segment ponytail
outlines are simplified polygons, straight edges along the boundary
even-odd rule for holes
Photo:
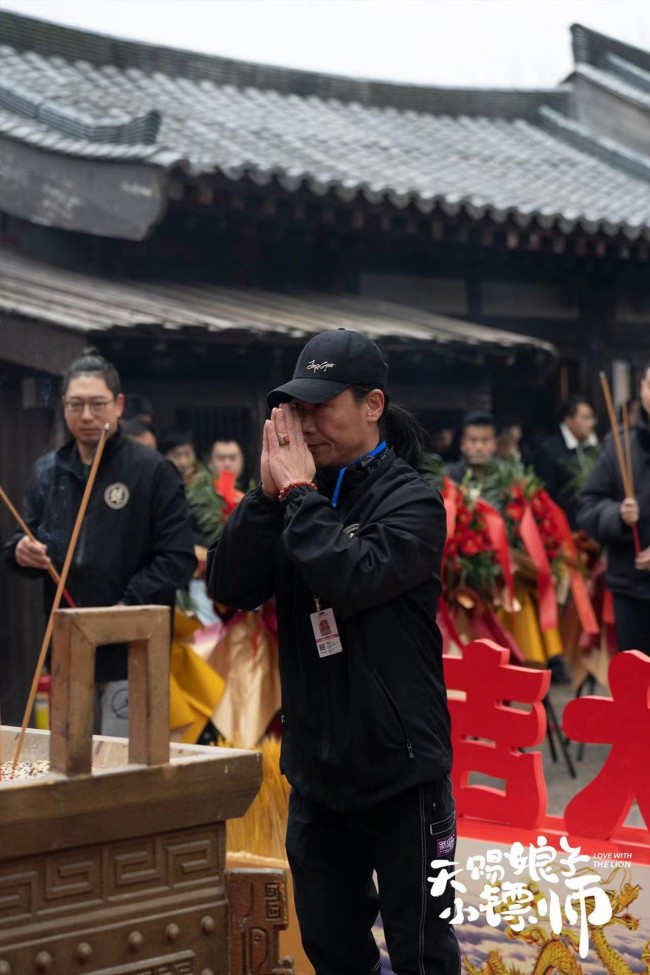
[[[403,407],[389,402],[389,394],[384,390],[385,402],[384,411],[379,421],[379,431],[381,436],[395,451],[396,455],[416,470],[420,468],[424,455],[430,448],[428,435],[418,419],[410,412]],[[354,385],[350,387],[356,399],[361,402],[375,387]]]
[[[416,470],[420,468],[424,454],[428,448],[428,435],[417,418],[409,411],[397,404],[387,404],[379,424],[382,437],[395,450],[395,454]]]

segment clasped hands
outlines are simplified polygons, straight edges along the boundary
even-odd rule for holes
[[[275,499],[286,486],[297,481],[312,481],[315,474],[315,466],[313,458],[305,443],[299,417],[293,407],[286,403],[272,410],[271,418],[265,422],[261,460],[261,473],[263,490],[270,497]]]

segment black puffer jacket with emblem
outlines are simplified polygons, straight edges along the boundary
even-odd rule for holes
[[[67,588],[77,606],[107,606],[122,602],[128,605],[154,604],[174,606],[176,589],[186,587],[196,566],[188,507],[180,477],[174,466],[157,452],[124,436],[119,430],[106,444],[68,577]],[[45,545],[55,568],[61,571],[85,487],[88,470],[82,465],[73,440],[57,451],[47,454],[36,463],[27,490],[22,514],[29,528]],[[128,671],[125,646],[98,649],[96,675],[98,681],[125,679]],[[5,561],[9,568],[45,581],[45,609],[48,614],[55,590],[48,573],[19,567],[14,552],[23,532],[19,532],[5,545]]]
[[[242,609],[253,609],[275,593],[277,606],[284,722],[281,769],[299,793],[333,809],[350,810],[374,804],[419,784],[443,778],[451,769],[450,725],[442,667],[441,637],[436,622],[441,557],[446,531],[445,511],[440,495],[390,449],[370,473],[357,468],[346,473],[338,507],[333,508],[330,499],[335,478],[318,473],[319,494],[306,488],[294,490],[284,505],[268,499],[260,487],[247,494],[228,521],[219,540],[210,548],[208,558],[208,590],[214,598]],[[310,618],[318,596],[322,608],[332,608],[343,650],[323,658],[319,657]]]

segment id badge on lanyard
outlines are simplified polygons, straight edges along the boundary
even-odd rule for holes
[[[323,658],[344,651],[338,632],[337,625],[332,608],[321,610],[319,597],[314,597],[316,612],[310,614],[310,618],[319,656]],[[387,446],[385,441],[381,441],[374,449],[340,470],[332,498],[332,507],[336,509],[344,475],[350,467],[380,454]]]
[[[316,612],[309,614],[316,642],[319,657],[324,658],[343,651],[343,647],[338,632],[337,624],[332,609],[321,609],[318,597],[314,597]]]

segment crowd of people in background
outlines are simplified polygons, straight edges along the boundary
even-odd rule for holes
[[[71,442],[37,463],[26,500],[26,519],[40,542],[35,546],[19,533],[7,544],[5,560],[9,568],[40,576],[55,551],[57,564],[63,559],[57,548],[62,506],[48,510],[47,491],[58,491],[73,500],[83,488],[88,469],[87,447],[105,419],[111,426],[104,498],[109,509],[129,504],[154,521],[155,533],[147,540],[134,523],[129,549],[138,553],[131,569],[113,552],[111,564],[120,562],[124,571],[118,579],[110,566],[105,567],[112,584],[93,586],[97,566],[87,566],[85,573],[73,572],[71,585],[81,597],[80,605],[159,601],[173,603],[173,591],[161,579],[174,579],[176,588],[190,593],[190,608],[205,626],[215,622],[228,608],[216,608],[207,595],[202,574],[208,549],[247,490],[254,486],[258,471],[245,472],[245,449],[224,429],[210,444],[197,444],[191,431],[176,429],[157,431],[153,406],[143,396],[123,393],[114,367],[94,354],[73,365],[65,383],[63,405]],[[631,423],[631,452],[638,497],[628,497],[620,478],[611,433],[601,443],[596,435],[597,416],[586,398],[575,393],[562,406],[554,433],[528,441],[520,417],[508,416],[499,421],[486,411],[467,412],[457,428],[444,424],[430,435],[429,452],[414,465],[430,484],[444,493],[446,482],[461,485],[471,503],[482,497],[496,469],[501,477],[534,476],[563,511],[572,532],[585,532],[604,547],[608,558],[607,581],[613,597],[619,649],[636,648],[650,654],[650,426],[650,366],[640,385],[640,400],[627,404]],[[556,682],[569,682],[560,638],[545,633],[546,649],[538,654]],[[107,665],[102,681],[119,690],[127,677],[125,648],[115,655],[99,654]],[[96,538],[105,538],[104,555],[120,542],[99,515]],[[186,495],[182,511],[169,474],[172,466],[178,471],[180,498]],[[134,456],[123,444],[130,441],[139,444]],[[520,627],[531,627],[521,614]],[[162,469],[163,457],[172,463]],[[46,601],[53,594],[47,586]]]
[[[440,427],[432,434],[432,448],[444,460],[450,477],[459,483],[469,474],[470,479],[479,481],[486,466],[499,461],[516,461],[534,469],[553,499],[567,511],[571,525],[575,528],[575,514],[578,494],[582,481],[580,473],[588,473],[598,452],[599,443],[596,431],[597,418],[590,403],[579,394],[573,394],[561,405],[556,430],[548,436],[537,436],[529,441],[524,436],[524,428],[521,418],[511,414],[499,420],[486,411],[474,411],[466,413],[457,429],[450,423]]]
[[[426,464],[426,474],[439,489],[445,476],[468,487],[474,499],[481,496],[483,482],[496,467],[514,465],[534,473],[555,503],[563,509],[573,532],[584,526],[597,541],[614,547],[614,565],[620,540],[615,529],[628,527],[640,518],[639,504],[628,506],[623,514],[619,510],[625,499],[617,500],[621,490],[611,469],[606,487],[610,491],[614,526],[604,527],[594,512],[593,483],[602,483],[603,465],[609,460],[611,468],[613,447],[605,437],[604,448],[597,434],[598,419],[590,401],[576,392],[561,405],[554,433],[527,439],[521,417],[513,414],[496,419],[491,413],[479,410],[468,412],[456,426],[443,421],[430,435],[432,464]],[[191,432],[172,428],[157,435],[153,407],[143,396],[127,395],[122,425],[125,434],[163,453],[176,467],[184,483],[191,509],[194,538],[197,545],[207,547],[221,527],[232,504],[220,509],[214,521],[196,516],[207,495],[192,486],[209,475],[210,491],[218,492],[221,475],[226,471],[240,497],[255,481],[244,476],[244,452],[241,444],[224,433],[200,451]],[[626,619],[616,628],[623,646],[633,645],[650,652],[646,601],[649,577],[633,558],[626,578],[615,568],[612,576],[618,608],[617,619]],[[646,371],[641,386],[641,398],[627,403],[636,455],[642,459],[646,446],[648,409],[650,405],[650,371]],[[560,651],[550,654],[549,664],[555,682],[566,683],[570,678]],[[642,481],[642,471],[639,467],[639,485]]]

